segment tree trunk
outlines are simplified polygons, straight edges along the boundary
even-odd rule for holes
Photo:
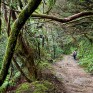
[[[21,49],[23,50],[21,50],[24,57],[25,59],[26,57],[25,61],[25,65],[28,69],[28,74],[30,79],[33,79],[37,77],[36,68],[34,60],[34,51],[32,47],[31,49],[31,47],[28,42],[28,41],[25,40],[22,36],[22,34],[19,34],[19,36],[18,41],[21,46]]]
[[[28,4],[19,15],[17,19],[15,21],[12,27],[9,39],[8,38],[8,43],[5,55],[3,61],[3,63],[0,74],[0,86],[1,86],[6,78],[7,74],[8,74],[8,70],[12,59],[16,44],[18,35],[21,29],[27,20],[30,16],[35,10],[38,6],[40,4],[41,0],[30,0]]]
[[[15,57],[13,57],[13,61],[17,68],[21,73],[24,78],[29,82],[31,82],[30,79],[27,78],[27,77],[22,70],[16,61]]]
[[[1,25],[1,10],[0,12],[0,27]],[[0,11],[1,9],[1,0],[0,1]],[[1,26],[0,28],[0,36],[1,34]]]

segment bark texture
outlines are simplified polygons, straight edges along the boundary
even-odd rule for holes
[[[66,18],[58,18],[53,16],[42,14],[33,14],[30,16],[35,17],[42,18],[49,19],[63,23],[69,22],[74,20],[78,18],[89,16],[93,16],[93,12],[82,12],[75,14]]]
[[[17,19],[15,21],[11,29],[10,37],[9,37],[6,51],[3,61],[3,63],[0,74],[0,87],[2,85],[8,73],[8,70],[12,59],[16,44],[18,35],[20,31],[20,30],[23,26],[32,13],[33,13],[38,6],[40,4],[41,0],[30,0],[28,4],[22,11],[19,15]]]

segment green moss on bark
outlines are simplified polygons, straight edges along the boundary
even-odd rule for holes
[[[30,0],[28,4],[22,11],[19,15],[17,19],[15,21],[13,25],[11,30],[10,37],[9,37],[7,46],[5,56],[4,56],[2,68],[0,74],[0,87],[2,85],[8,73],[8,68],[9,70],[10,63],[12,59],[16,44],[18,35],[20,31],[21,27],[22,28],[26,21],[35,10],[38,6],[40,4],[41,0]]]

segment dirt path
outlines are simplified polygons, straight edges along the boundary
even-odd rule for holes
[[[93,93],[93,76],[91,76],[87,73],[80,67],[78,66],[77,61],[76,61],[72,58],[73,57],[69,55],[69,56],[66,55],[62,61],[58,62],[56,62],[53,66],[55,73],[55,74],[57,77],[58,78],[61,80],[62,80],[62,81],[65,85],[67,93]]]

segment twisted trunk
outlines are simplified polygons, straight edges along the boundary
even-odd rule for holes
[[[12,27],[9,39],[8,38],[8,43],[5,55],[3,61],[3,63],[0,74],[0,86],[1,86],[6,78],[7,74],[8,74],[8,70],[12,59],[16,44],[18,35],[21,29],[27,20],[30,16],[35,10],[38,6],[40,4],[41,0],[30,0],[28,4],[19,15],[17,19],[15,21]]]

